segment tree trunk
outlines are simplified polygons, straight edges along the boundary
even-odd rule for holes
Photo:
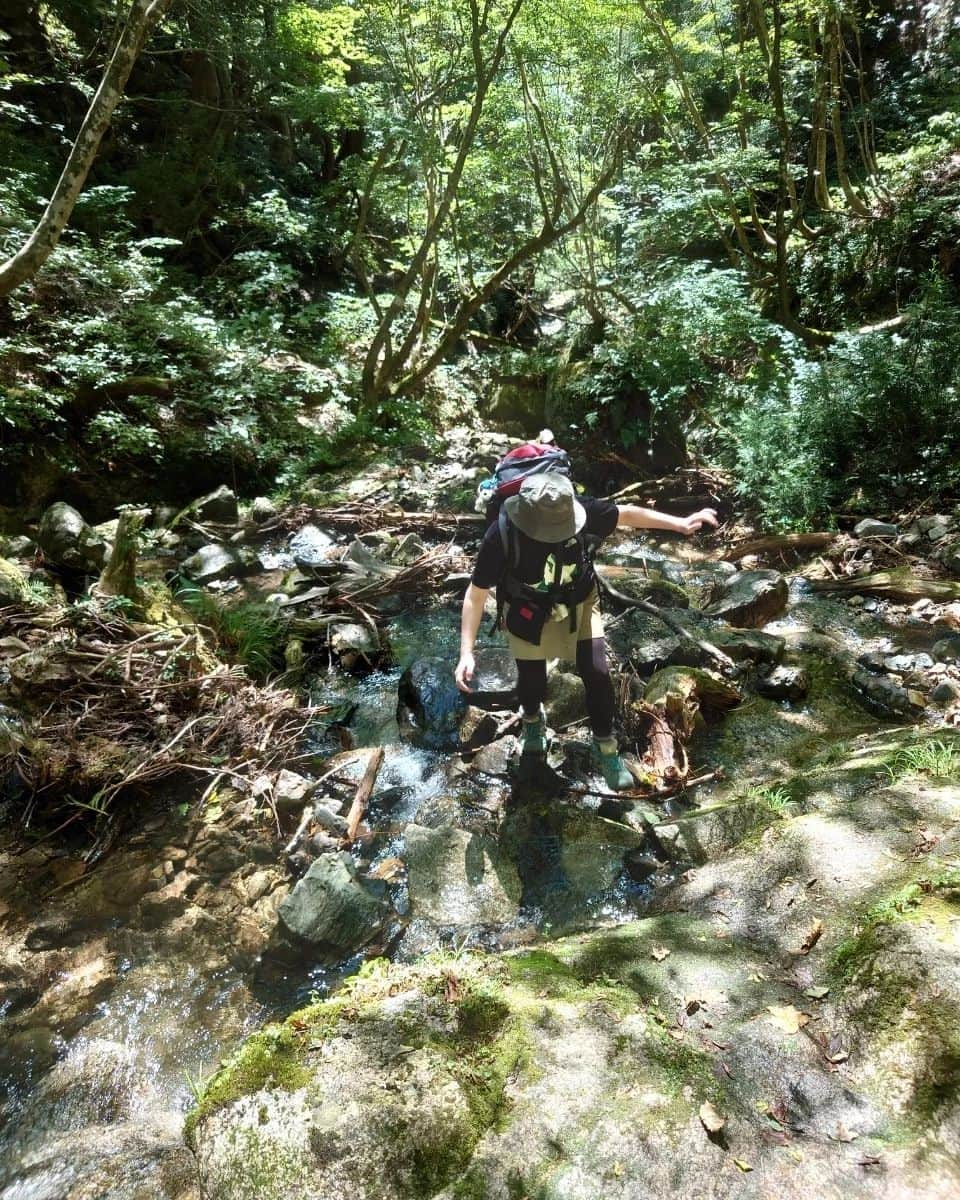
[[[135,602],[139,599],[136,581],[136,569],[138,546],[137,536],[143,520],[142,512],[125,507],[121,512],[111,555],[99,578],[96,588],[97,593],[104,596],[121,596]]]
[[[0,266],[0,297],[8,295],[13,289],[34,276],[55,248],[69,220],[115,108],[121,97],[133,66],[149,33],[169,6],[171,0],[133,0],[129,16],[83,122],[64,169],[45,211],[26,243],[15,255]]]

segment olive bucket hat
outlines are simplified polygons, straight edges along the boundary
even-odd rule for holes
[[[554,472],[546,472],[525,477],[518,493],[504,501],[504,508],[509,518],[521,531],[534,540],[549,543],[563,542],[577,534],[586,524],[586,510],[576,499],[573,485],[567,477]]]

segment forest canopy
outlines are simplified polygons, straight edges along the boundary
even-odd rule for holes
[[[564,441],[592,447],[591,456],[651,477],[695,461],[730,467],[746,504],[769,529],[829,524],[847,506],[875,509],[956,490],[960,440],[954,421],[960,363],[957,306],[960,173],[960,31],[954,4],[793,0],[389,0],[201,5],[149,3],[126,81],[54,249],[0,300],[0,502],[34,509],[61,494],[101,507],[150,495],[176,499],[230,477],[244,487],[289,492],[364,448],[421,444],[447,419],[492,414],[528,436],[547,420]],[[0,258],[13,259],[36,231],[135,5],[12,0],[0,32]]]

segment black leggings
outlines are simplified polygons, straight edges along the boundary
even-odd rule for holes
[[[599,738],[612,737],[615,708],[614,694],[606,654],[605,639],[578,640],[576,654],[576,667],[585,685],[586,706],[594,735]],[[547,681],[546,663],[541,660],[517,660],[518,680],[517,690],[521,708],[525,715],[534,716],[545,698]]]

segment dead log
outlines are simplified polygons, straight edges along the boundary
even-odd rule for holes
[[[940,603],[948,603],[960,599],[960,582],[920,578],[899,572],[880,572],[865,576],[823,580],[810,580],[812,591],[846,594],[864,594],[883,597],[903,603],[911,603],[921,599],[928,599]]]
[[[721,712],[736,706],[743,697],[734,685],[711,672],[696,668],[678,666],[665,668],[655,673],[645,688],[642,701],[633,705],[638,716],[647,721],[649,744],[643,762],[657,780],[658,788],[674,786],[685,779],[689,769],[685,746],[703,722],[702,711]]]
[[[143,519],[143,513],[125,506],[121,511],[111,555],[96,584],[96,593],[105,596],[121,596],[135,602],[140,598],[136,582],[136,569],[138,546],[138,535]]]
[[[810,532],[763,537],[743,542],[722,553],[718,557],[731,562],[737,562],[748,556],[794,555],[824,549],[841,535],[834,532]]]
[[[347,819],[348,825],[344,841],[351,843],[356,839],[359,827],[366,810],[381,765],[384,757],[384,751],[382,747],[377,747],[371,753],[365,771],[353,800]]]

